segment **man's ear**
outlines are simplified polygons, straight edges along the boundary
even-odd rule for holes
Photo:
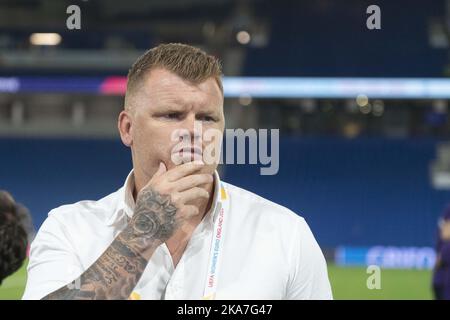
[[[132,119],[128,111],[124,110],[119,114],[118,121],[118,128],[121,138],[122,141],[126,146],[131,147],[133,142],[131,129],[132,131]]]

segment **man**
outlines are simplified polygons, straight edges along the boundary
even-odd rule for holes
[[[203,139],[203,132],[224,132],[223,93],[220,64],[215,58],[198,49],[182,44],[164,44],[148,51],[136,61],[129,72],[124,111],[119,115],[118,126],[122,142],[131,149],[133,168],[121,189],[98,201],[84,201],[52,210],[32,245],[27,284],[24,299],[286,299],[328,299],[332,297],[324,257],[309,228],[304,220],[289,210],[247,191],[221,181],[216,171],[218,161],[207,161],[201,156],[205,150],[220,150],[220,138]]]
[[[437,256],[436,263],[434,270],[433,279],[433,288],[435,299],[440,300],[450,300],[450,205],[444,211],[443,215],[439,222],[438,239],[436,247]]]
[[[28,215],[25,208],[15,203],[13,198],[7,191],[0,190],[0,286],[3,280],[16,271],[21,267],[26,257],[28,241],[28,238],[26,230],[27,224],[24,220]]]

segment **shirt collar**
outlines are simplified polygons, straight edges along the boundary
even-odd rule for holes
[[[222,186],[218,172],[217,173],[217,169],[214,173],[214,182],[213,199],[212,204],[210,209],[207,213],[204,218],[208,223],[209,224],[213,225],[217,217],[217,213],[218,211],[217,209],[220,204],[221,199],[220,196],[220,191],[222,187]]]
[[[135,203],[133,196],[134,184],[134,172],[135,171],[131,170],[127,177],[123,186],[116,192],[118,193],[117,198],[117,203],[116,208],[114,212],[106,222],[107,226],[111,226],[121,221],[125,217],[131,217],[133,213],[134,209]]]
[[[127,177],[123,186],[118,192],[118,203],[115,211],[111,217],[107,220],[106,225],[111,226],[121,221],[124,217],[131,218],[133,214],[135,206],[135,201],[133,195],[135,185],[134,172],[135,171],[131,170]],[[205,222],[209,225],[213,225],[217,217],[218,210],[217,210],[220,205],[221,198],[223,198],[223,192],[221,183],[219,175],[216,169],[213,176],[214,180],[213,202],[210,209],[204,218]]]

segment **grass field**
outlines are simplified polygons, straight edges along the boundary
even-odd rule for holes
[[[370,275],[366,273],[366,269],[361,267],[340,267],[329,264],[329,275],[335,299],[360,299],[369,300],[382,299],[384,300],[397,299],[425,300],[432,299],[431,282],[432,274],[430,270],[415,270],[381,269],[381,288],[369,290],[366,285],[367,279]]]
[[[24,263],[22,267],[15,273],[9,277],[5,279],[0,287],[0,300],[4,300],[6,299],[10,300],[21,299],[24,289],[26,281],[26,263]]]
[[[431,279],[431,271],[417,270],[398,270],[386,269],[381,271],[381,289],[377,289],[369,290],[366,285],[368,275],[365,268],[357,267],[340,267],[333,265],[329,265],[329,275],[333,290],[334,298],[338,300],[345,299],[432,299],[432,293],[430,289]],[[25,264],[19,271],[5,280],[0,288],[0,300],[9,299],[20,299],[23,293],[26,280],[26,269]]]

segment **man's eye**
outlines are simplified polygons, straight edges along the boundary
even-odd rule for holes
[[[168,119],[177,119],[181,116],[180,115],[179,113],[169,113],[162,116]]]
[[[217,120],[213,117],[209,116],[205,116],[201,118],[201,120],[206,121],[215,121]]]

